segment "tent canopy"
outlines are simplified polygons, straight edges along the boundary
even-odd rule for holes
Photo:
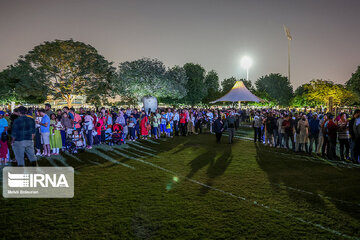
[[[211,102],[211,103],[222,102],[227,102],[225,101],[232,102],[240,102],[238,101],[245,102],[259,102],[264,101],[253,94],[247,89],[242,81],[237,81],[233,87],[227,94],[220,98],[216,100]]]

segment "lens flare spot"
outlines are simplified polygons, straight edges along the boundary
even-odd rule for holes
[[[166,187],[166,190],[169,191],[172,189],[172,183],[168,183]]]

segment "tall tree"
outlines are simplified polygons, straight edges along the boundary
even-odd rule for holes
[[[252,80],[240,79],[244,84],[245,86],[250,92],[254,94],[256,91],[251,81]]]
[[[346,85],[348,89],[354,92],[359,96],[360,96],[360,66],[358,66],[357,70],[353,73],[351,78],[346,82]]]
[[[271,73],[271,74],[264,76],[263,76],[256,81],[255,84],[258,92],[266,92],[270,98],[275,100],[276,101],[278,105],[287,106],[289,105],[291,100],[293,96],[293,88],[290,83],[287,77],[281,76],[283,75],[277,74]]]
[[[219,95],[219,78],[217,73],[213,70],[212,70],[206,74],[205,79],[205,85],[207,93],[203,100],[204,103],[208,103],[211,101],[216,99]]]
[[[180,67],[176,66],[167,71],[164,64],[160,61],[156,59],[143,58],[135,61],[127,61],[120,64],[117,79],[114,83],[114,88],[115,92],[133,101],[140,101],[143,96],[153,96],[159,98],[165,98],[170,97],[176,99],[183,98],[186,94],[185,84],[187,80],[185,70]]]
[[[307,107],[307,106],[311,107],[315,107],[319,104],[315,101],[313,101],[308,98],[309,88],[310,83],[307,83],[300,86],[296,89],[294,93],[294,97],[291,102],[291,106],[298,107]]]
[[[25,56],[21,56],[17,63],[13,67],[18,70],[18,75],[20,79],[24,78],[34,80],[33,75],[40,79],[38,83],[44,84],[42,86],[47,88],[48,94],[56,99],[61,98],[65,100],[70,108],[75,97],[79,95],[86,96],[107,96],[110,92],[110,85],[111,77],[114,72],[114,68],[112,67],[112,63],[107,61],[99,54],[95,48],[84,43],[71,40],[57,40],[50,42],[46,42],[37,46],[27,54]]]
[[[237,81],[235,77],[231,77],[231,78],[224,79],[221,83],[222,89],[222,94],[225,94],[229,92],[232,88],[236,82]]]
[[[317,79],[310,81],[310,84],[305,84],[303,93],[302,93],[301,97],[312,103],[312,105],[318,105],[316,106],[325,105],[328,103],[330,97],[334,98],[333,99],[334,106],[339,106],[347,104],[351,104],[354,100],[354,95],[341,84],[335,84],[331,81]]]
[[[204,98],[207,92],[206,93],[206,88],[204,85],[205,74],[205,70],[201,65],[192,63],[186,63],[183,68],[185,69],[186,75],[188,79],[187,85],[186,86],[187,90],[187,94],[185,100],[185,102],[193,106],[194,105],[201,103],[202,99]]]
[[[0,89],[1,102],[5,103],[14,102],[22,102],[31,103],[35,104],[42,103],[46,100],[47,93],[47,89],[44,85],[41,76],[36,75],[36,72],[31,72],[32,68],[28,67],[25,62],[20,62],[17,67],[11,66],[6,69],[0,73],[0,86],[2,86]]]

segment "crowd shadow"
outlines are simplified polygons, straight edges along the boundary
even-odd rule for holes
[[[231,145],[227,144],[222,144],[214,146],[212,145],[208,146],[207,151],[193,159],[189,164],[191,168],[190,172],[185,176],[188,178],[192,178],[197,172],[207,166],[206,174],[207,178],[206,185],[211,187],[213,185],[214,179],[224,174],[230,164],[232,160],[232,154]],[[201,194],[206,194],[210,189],[209,187],[203,186],[200,191]],[[221,152],[221,156],[217,157],[217,153]]]
[[[360,221],[360,198],[358,193],[360,192],[360,184],[356,184],[360,179],[360,170],[353,168],[341,168],[321,162],[305,161],[304,156],[293,153],[291,154],[279,154],[278,150],[254,143],[256,150],[256,161],[260,167],[267,175],[273,191],[277,193],[280,189],[286,191],[290,199],[295,202],[304,201],[311,206],[314,210],[323,209],[326,211],[326,205],[325,201],[330,201],[339,210]]]

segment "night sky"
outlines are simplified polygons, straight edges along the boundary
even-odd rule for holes
[[[14,0],[7,1],[0,0],[0,70],[14,63],[20,55],[24,55],[35,46],[45,41],[51,41],[55,39],[72,39],[91,44],[108,60],[114,62],[116,67],[122,61],[133,60],[143,57],[158,58],[168,66],[181,65],[187,62],[199,63],[209,72],[212,68],[219,73],[220,80],[233,76],[245,79],[246,73],[240,66],[240,58],[244,55],[250,56],[254,62],[249,74],[252,81],[265,74],[276,73],[287,75],[287,39],[284,33],[283,23],[290,29],[292,37],[292,83],[296,86],[316,78],[328,79],[340,83],[345,83],[360,64],[360,0],[293,0],[281,1],[267,0],[259,1],[191,0],[172,1],[134,0],[129,1],[111,0],[84,1],[78,0],[69,1],[35,0],[20,1]]]

